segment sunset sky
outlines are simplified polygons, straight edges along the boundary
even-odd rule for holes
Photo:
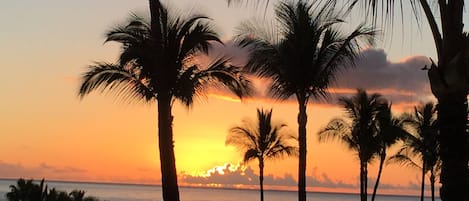
[[[0,87],[0,178],[16,178],[20,177],[56,180],[121,182],[158,184],[160,180],[159,162],[157,149],[156,104],[132,104],[117,100],[110,94],[94,93],[80,100],[77,95],[80,76],[93,61],[116,61],[120,47],[114,43],[103,44],[105,31],[125,19],[130,12],[148,12],[148,0],[90,0],[74,1],[52,0],[32,1],[18,0],[0,3],[0,58],[1,62]],[[235,170],[242,158],[234,147],[226,147],[224,142],[229,128],[239,123],[245,117],[255,118],[256,108],[273,108],[273,119],[287,123],[292,133],[297,131],[296,117],[298,110],[295,102],[282,102],[256,97],[241,101],[234,99],[228,94],[213,92],[198,101],[190,110],[180,105],[173,107],[176,160],[180,183],[185,185],[218,184],[225,186],[237,186],[241,184],[247,187],[257,185],[257,163]],[[433,100],[426,77],[426,72],[420,70],[428,61],[427,56],[435,58],[435,53],[426,23],[422,25],[421,32],[415,25],[415,21],[406,19],[404,26],[397,26],[392,37],[382,37],[376,48],[365,49],[358,68],[342,73],[331,90],[333,97],[350,94],[358,87],[382,94],[393,102],[396,113],[405,112],[420,101]],[[334,190],[358,192],[359,170],[356,155],[338,143],[318,144],[316,131],[334,117],[340,117],[342,112],[333,99],[329,102],[316,102],[308,105],[308,162],[307,173],[309,190]],[[229,42],[235,26],[242,20],[256,15],[255,10],[244,7],[227,7],[225,0],[178,0],[170,2],[173,7],[201,12],[211,17],[218,26],[223,40]],[[384,170],[382,180],[382,192],[410,192],[405,189],[417,189],[420,181],[419,171],[388,164]],[[266,184],[274,188],[289,186],[291,190],[296,186],[297,166],[296,158],[266,162]],[[369,170],[369,178],[376,178],[376,161]],[[409,14],[406,18],[413,19]]]

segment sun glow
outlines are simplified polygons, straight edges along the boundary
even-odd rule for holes
[[[241,175],[244,175],[244,171],[248,168],[244,165],[239,164],[241,163],[236,164],[226,163],[226,164],[218,166],[216,166],[208,170],[204,173],[198,176],[206,177],[210,177],[212,175],[216,174],[223,175],[239,171],[241,172]]]

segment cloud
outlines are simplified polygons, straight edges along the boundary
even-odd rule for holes
[[[16,164],[0,161],[0,177],[5,178],[41,178],[47,175],[54,175],[55,179],[65,179],[71,176],[81,175],[86,173],[86,170],[70,167],[61,167],[53,166],[43,163],[36,166],[25,166],[19,163]]]
[[[335,103],[337,97],[354,94],[356,88],[362,88],[372,93],[379,93],[383,95],[395,105],[400,104],[414,104],[418,102],[425,102],[433,99],[431,93],[426,71],[420,70],[431,61],[425,56],[411,56],[396,62],[388,61],[386,51],[379,49],[366,49],[361,53],[361,57],[356,62],[356,68],[350,68],[339,72],[335,84],[334,82],[331,89],[332,99],[328,102]],[[248,55],[246,51],[235,46],[232,41],[226,41],[225,46],[219,45],[214,45],[210,52],[210,56],[199,58],[206,64],[212,59],[224,55],[229,55],[233,60],[233,64],[243,66]],[[269,99],[266,95],[266,90],[269,80],[250,77],[252,79],[258,93],[256,99]],[[224,94],[228,93],[219,91],[212,93]]]
[[[367,49],[361,53],[361,58],[356,63],[357,67],[352,69],[348,69],[337,76],[337,80],[338,94],[347,94],[344,89],[349,89],[362,88],[369,91],[381,93],[390,100],[396,103],[406,102],[427,101],[431,94],[430,88],[427,76],[427,71],[421,70],[424,66],[429,64],[428,58],[423,56],[412,56],[398,62],[392,62],[387,60],[387,54],[382,49]]]
[[[208,171],[207,174],[196,176],[182,173],[180,176],[180,180],[183,185],[206,187],[215,187],[236,188],[236,187],[257,189],[259,184],[258,171],[257,169],[255,170],[250,167],[228,164],[216,167]],[[359,179],[357,176],[352,182],[334,179],[324,172],[319,172],[317,167],[314,167],[312,173],[306,179],[308,190],[324,190],[328,191],[332,190],[341,192],[358,192],[359,186]],[[264,175],[264,184],[266,189],[286,189],[295,190],[297,185],[296,177],[290,174],[285,175],[280,177],[271,175]],[[414,194],[420,191],[420,184],[417,182],[410,182],[406,184],[392,184],[381,181],[379,185],[379,193],[386,193],[391,194],[395,193],[408,194]],[[376,178],[369,174],[368,185],[369,191],[371,192],[374,186]],[[426,189],[430,189],[428,185]]]

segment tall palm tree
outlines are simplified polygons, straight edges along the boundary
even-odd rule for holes
[[[436,107],[433,103],[429,102],[416,107],[415,107],[412,115],[406,115],[406,121],[410,128],[410,132],[404,139],[404,145],[397,153],[388,160],[391,162],[395,162],[422,169],[421,194],[421,200],[423,201],[424,197],[425,176],[427,172],[430,172],[430,179],[432,199],[433,201],[435,196],[434,193],[435,173],[438,168],[440,162],[439,155],[439,143],[437,138],[438,132],[436,112]],[[421,162],[422,165],[417,165],[418,163],[414,162],[412,158],[418,158]]]
[[[373,17],[374,23],[378,17],[385,15],[387,19],[392,19],[395,15],[395,10],[403,11],[402,3],[410,3],[419,23],[422,16],[428,22],[434,41],[438,59],[436,64],[432,62],[428,75],[433,95],[438,99],[438,118],[440,130],[439,140],[440,139],[442,167],[440,178],[441,185],[440,196],[442,201],[463,200],[469,200],[469,174],[468,170],[469,152],[468,134],[466,128],[468,114],[467,97],[469,89],[469,64],[468,60],[469,40],[468,34],[463,31],[463,16],[465,1],[461,0],[411,0],[407,1],[397,0],[346,0],[342,1],[330,0],[321,0],[326,4],[334,7],[338,3],[346,3],[342,7],[348,7],[352,9],[358,7],[365,8]],[[226,0],[230,2],[242,2],[253,1],[260,2],[269,0]],[[391,23],[393,20],[386,20]],[[358,6],[360,4],[365,6]]]
[[[226,140],[226,145],[233,145],[239,147],[244,155],[243,161],[246,162],[257,159],[259,167],[260,196],[260,200],[264,201],[264,189],[263,185],[264,175],[264,161],[268,159],[274,159],[285,156],[298,156],[298,150],[297,139],[296,137],[285,132],[284,131],[285,124],[272,125],[272,110],[267,110],[257,109],[257,122],[253,122],[248,120],[243,121],[242,125],[231,128]]]
[[[374,186],[371,200],[374,201],[382,173],[385,160],[387,156],[387,151],[390,147],[394,145],[400,140],[404,138],[408,134],[404,128],[404,123],[405,121],[401,118],[394,117],[391,111],[391,104],[388,105],[384,106],[380,109],[377,115],[376,120],[378,124],[378,131],[375,137],[377,142],[379,146],[375,153],[379,158],[379,166],[377,178]]]
[[[356,94],[351,97],[342,97],[339,99],[339,103],[345,110],[346,115],[348,119],[337,118],[332,120],[323,128],[319,132],[319,140],[323,142],[329,140],[336,140],[346,145],[350,149],[357,152],[360,164],[360,193],[361,201],[367,201],[367,185],[368,165],[372,160],[378,150],[382,149],[377,137],[379,130],[378,114],[384,109],[388,107],[387,102],[381,95],[376,93],[369,95],[363,89],[358,89]]]
[[[252,21],[241,24],[235,39],[239,42],[240,46],[248,49],[250,54],[245,69],[261,77],[266,77],[272,80],[269,90],[271,97],[283,100],[295,96],[299,106],[298,120],[299,150],[298,191],[300,201],[306,201],[306,171],[307,133],[306,129],[307,119],[306,111],[309,100],[313,98],[318,99],[327,97],[327,89],[334,80],[336,72],[347,67],[352,67],[362,45],[372,45],[376,31],[364,25],[360,25],[350,33],[346,34],[342,33],[338,26],[343,22],[341,19],[342,15],[331,10],[319,9],[314,5],[303,1],[286,1],[277,6],[275,12],[277,20],[273,27],[266,27]]]
[[[79,94],[82,97],[93,91],[112,91],[120,98],[127,100],[136,100],[149,102],[156,101],[158,112],[158,136],[162,179],[163,199],[167,201],[179,201],[179,196],[174,152],[172,122],[173,124],[172,107],[176,99],[188,107],[193,104],[194,97],[201,94],[210,83],[217,83],[234,92],[237,96],[241,97],[249,93],[249,82],[240,73],[237,67],[227,65],[228,60],[222,58],[215,61],[209,66],[204,68],[193,62],[193,58],[200,54],[207,53],[212,43],[220,41],[209,20],[206,16],[194,14],[181,17],[168,12],[167,8],[158,1],[150,0],[151,19],[150,23],[145,18],[134,15],[130,17],[129,21],[110,30],[107,34],[106,42],[117,42],[121,44],[122,49],[118,63],[100,62],[90,66],[89,70],[83,74]]]

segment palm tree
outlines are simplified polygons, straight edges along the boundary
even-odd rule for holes
[[[351,97],[343,97],[339,98],[339,103],[345,110],[348,119],[337,118],[332,120],[323,128],[319,132],[319,141],[336,140],[345,144],[350,149],[358,153],[358,157],[360,162],[360,191],[361,201],[367,201],[367,187],[368,163],[370,163],[378,150],[382,150],[382,146],[379,142],[377,136],[379,132],[379,128],[378,115],[383,109],[388,107],[387,102],[381,95],[376,93],[369,95],[363,89],[358,89],[356,94]]]
[[[430,172],[430,179],[432,199],[433,201],[435,196],[434,194],[435,174],[440,162],[439,155],[439,143],[437,138],[438,132],[436,113],[436,107],[433,103],[429,102],[416,107],[415,107],[412,115],[406,115],[406,121],[412,132],[407,135],[404,139],[404,145],[397,153],[388,160],[391,162],[395,162],[414,167],[418,167],[422,170],[421,193],[421,200],[423,201],[424,197],[425,176],[427,172]],[[418,158],[421,162],[421,166],[417,163],[413,161],[413,158]]]
[[[432,62],[428,75],[433,95],[438,99],[438,118],[440,130],[440,139],[442,167],[440,178],[442,185],[440,192],[441,201],[464,200],[469,200],[469,174],[468,170],[469,154],[469,149],[468,134],[466,128],[468,114],[467,99],[469,88],[469,73],[468,69],[469,65],[467,52],[469,48],[469,38],[467,33],[463,32],[463,16],[465,0],[441,0],[437,1],[429,0],[412,0],[408,1],[396,0],[347,0],[343,1],[329,0],[321,0],[326,4],[334,7],[339,1],[346,4],[339,7],[348,7],[352,9],[357,7],[366,8],[368,13],[372,14],[374,23],[378,17],[385,15],[387,19],[392,19],[395,15],[395,9],[402,11],[402,3],[410,3],[419,23],[422,16],[426,19],[429,25],[434,41],[438,59],[437,63]],[[229,2],[242,2],[253,1],[260,2],[269,0],[226,0]],[[388,23],[394,20],[387,20]],[[366,6],[358,6],[360,4]]]
[[[440,181],[442,185],[440,192],[441,201],[465,200],[469,200],[469,175],[468,171],[469,151],[468,134],[466,128],[468,113],[467,98],[469,87],[468,55],[469,41],[467,33],[463,32],[463,20],[464,0],[433,1],[429,0],[412,0],[414,12],[419,18],[422,9],[425,18],[430,26],[436,48],[438,60],[436,64],[432,61],[431,69],[428,72],[429,79],[433,95],[437,98],[438,102],[437,111],[438,109],[437,117],[439,124],[440,133],[439,138],[441,150],[440,155],[442,162]],[[377,17],[378,8],[384,9],[382,11],[387,13],[389,17],[393,16],[395,8],[399,8],[401,1],[388,0],[387,3],[380,4],[378,0],[350,0],[351,5],[357,4],[358,2],[369,5],[368,7],[372,12],[373,16]],[[325,0],[328,2],[334,4],[334,0]]]
[[[249,57],[245,69],[261,77],[266,77],[272,80],[269,91],[271,96],[277,99],[285,100],[295,95],[299,108],[298,118],[299,152],[298,189],[299,201],[306,201],[306,171],[307,133],[306,129],[307,119],[306,111],[309,100],[313,98],[318,99],[327,97],[327,90],[330,84],[334,81],[335,75],[341,68],[352,67],[362,45],[372,45],[376,31],[361,24],[349,34],[343,34],[337,26],[344,21],[341,20],[342,15],[331,10],[317,9],[315,5],[303,2],[288,1],[279,4],[275,11],[277,19],[276,27],[265,27],[252,21],[242,24],[235,39],[241,46],[249,50]]]
[[[226,145],[233,145],[239,147],[244,156],[243,159],[244,163],[257,159],[259,167],[260,195],[260,201],[264,200],[263,188],[264,172],[264,161],[267,159],[274,159],[285,156],[297,156],[298,154],[297,138],[295,136],[287,134],[284,130],[285,124],[272,124],[272,109],[268,110],[257,109],[257,122],[253,122],[249,120],[244,120],[242,125],[231,128],[226,140]]]
[[[208,84],[216,82],[234,92],[237,96],[241,97],[249,93],[249,83],[240,73],[238,68],[227,64],[228,60],[222,58],[215,61],[208,67],[202,68],[192,61],[199,54],[207,53],[213,42],[221,42],[214,30],[208,18],[202,15],[193,14],[186,17],[176,16],[168,12],[167,8],[158,1],[150,0],[151,22],[133,14],[128,22],[108,31],[106,42],[117,42],[123,45],[118,64],[101,62],[92,65],[83,76],[79,94],[82,97],[93,91],[111,91],[124,100],[136,100],[149,102],[156,101],[158,112],[158,136],[162,179],[163,199],[167,201],[179,201],[179,196],[174,152],[172,122],[173,124],[172,107],[176,99],[188,107],[193,104],[194,97],[201,94]]]
[[[405,136],[408,134],[404,128],[404,122],[402,118],[398,118],[392,115],[391,108],[391,104],[383,106],[378,113],[376,119],[378,123],[378,131],[375,137],[379,147],[375,154],[379,157],[379,166],[378,173],[375,185],[373,191],[371,200],[374,201],[382,173],[384,163],[386,159],[387,155],[387,149],[394,145]]]

